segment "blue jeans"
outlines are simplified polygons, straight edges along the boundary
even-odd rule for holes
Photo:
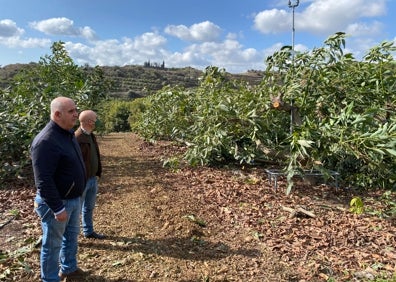
[[[98,186],[97,177],[92,177],[87,180],[87,181],[85,189],[82,198],[82,210],[81,208],[82,216],[82,229],[84,236],[88,236],[94,232],[93,221],[93,212],[95,207],[98,188]]]
[[[80,197],[63,201],[68,217],[66,221],[62,222],[56,220],[53,212],[39,195],[37,194],[35,198],[35,211],[41,219],[42,230],[43,234],[42,239],[42,244],[40,257],[41,275],[41,279],[46,282],[53,281],[60,281],[59,276],[59,270],[66,274],[77,270],[77,252],[78,246],[77,239],[79,234],[79,230],[81,199]]]

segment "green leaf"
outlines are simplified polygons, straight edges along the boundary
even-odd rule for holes
[[[298,143],[299,144],[303,147],[311,147],[311,146],[314,142],[310,140],[305,140],[301,139],[297,141]]]
[[[382,155],[385,155],[385,152],[384,151],[377,148],[372,148],[372,150]]]
[[[394,156],[396,156],[396,150],[395,149],[391,149],[387,148],[385,150],[389,153]]]

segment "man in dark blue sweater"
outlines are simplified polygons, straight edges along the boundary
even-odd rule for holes
[[[80,204],[86,181],[84,164],[79,146],[72,131],[78,117],[78,111],[73,100],[66,97],[57,97],[51,103],[51,120],[34,139],[31,148],[32,163],[37,193],[35,199],[35,210],[41,220],[43,234],[40,258],[41,274],[42,281],[59,281],[67,277],[74,278],[81,277],[86,274],[77,266],[77,251],[78,245],[77,241],[80,225]]]

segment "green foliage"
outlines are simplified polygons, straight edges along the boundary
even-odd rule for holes
[[[131,130],[135,123],[135,117],[145,110],[145,106],[140,99],[136,99],[132,101],[114,100],[109,100],[103,103],[101,109],[101,113],[100,115],[103,120],[105,124],[105,132],[123,132]]]
[[[395,193],[391,191],[386,191],[382,196],[382,200],[386,202],[388,206],[387,216],[396,217],[396,193]]]
[[[22,167],[29,162],[29,147],[33,138],[49,120],[50,114],[49,106],[52,99],[59,96],[66,96],[74,99],[80,109],[94,109],[100,100],[105,98],[108,83],[103,77],[103,73],[96,67],[92,73],[86,73],[74,63],[65,50],[63,42],[55,42],[51,47],[52,55],[47,55],[41,58],[38,64],[34,64],[15,76],[9,88],[0,90],[0,138],[0,182],[8,176],[17,174]]]
[[[92,68],[88,67],[83,68],[84,78],[85,78],[84,85],[80,92],[81,93],[78,97],[79,99],[77,102],[81,109],[91,109],[96,111],[100,111],[100,105],[105,101],[109,100],[108,90],[112,87],[112,82],[108,79],[106,77],[103,70],[98,66]]]
[[[172,171],[176,172],[180,167],[180,158],[177,156],[173,156],[175,157],[168,158],[163,160],[163,167],[170,169]]]
[[[34,251],[38,244],[31,239],[33,238],[28,238],[30,239],[26,240],[27,245],[23,246],[12,252],[10,251],[6,252],[0,251],[0,263],[9,267],[3,269],[0,273],[0,281],[11,281],[14,272],[21,270],[25,271],[27,273],[31,273],[32,271],[29,264],[27,261],[28,258],[31,257],[31,253]]]
[[[345,44],[345,34],[337,33],[325,42],[327,47],[316,49],[309,53],[297,54],[294,65],[291,65],[290,53],[288,49],[282,50],[267,60],[269,70],[274,72],[278,69],[283,83],[274,84],[274,88],[284,94],[284,99],[292,101],[299,107],[303,120],[302,125],[294,127],[292,136],[288,139],[290,143],[291,155],[289,159],[288,171],[289,180],[299,168],[304,166],[311,167],[321,170],[329,168],[340,172],[346,184],[364,187],[390,187],[395,185],[395,163],[394,159],[395,133],[395,114],[388,110],[395,108],[395,102],[392,94],[394,90],[394,63],[389,55],[396,48],[390,43],[384,43],[372,49],[366,57],[366,61],[356,63],[351,54],[343,54],[342,48]],[[305,141],[301,144],[300,140],[308,140],[310,144],[309,149]],[[288,193],[293,183],[289,181]]]
[[[364,213],[364,204],[361,198],[359,197],[354,197],[350,202],[350,211],[353,213],[360,214]]]
[[[135,124],[131,127],[140,133],[145,139],[160,138],[164,139],[175,138],[182,138],[185,133],[187,128],[190,123],[190,114],[192,109],[190,103],[194,101],[190,97],[190,92],[178,87],[173,88],[166,86],[155,95],[152,95],[146,98],[139,99],[141,105],[140,109],[136,114],[133,120]]]
[[[194,96],[194,107],[191,113],[191,125],[187,126],[187,131],[184,135],[188,138],[188,141],[194,145],[187,153],[186,158],[192,164],[209,164],[215,162],[222,162],[234,159],[241,162],[246,162],[250,163],[256,156],[255,151],[251,149],[251,145],[260,139],[258,137],[262,128],[266,125],[262,122],[261,115],[265,109],[265,105],[262,104],[262,100],[263,93],[258,91],[250,91],[246,83],[226,80],[224,70],[220,70],[215,67],[208,67],[201,79],[201,84]]]
[[[395,63],[391,54],[396,50],[392,42],[384,42],[370,50],[361,62],[356,61],[351,54],[344,54],[346,34],[339,32],[329,37],[325,42],[325,46],[305,53],[297,53],[293,58],[291,48],[286,46],[266,59],[267,69],[260,85],[252,86],[240,81],[227,79],[226,72],[215,67],[208,67],[204,72],[199,85],[195,90],[188,90],[178,87],[167,87],[144,99],[145,110],[135,117],[135,125],[131,128],[147,139],[171,139],[181,141],[189,146],[185,158],[193,165],[204,165],[234,161],[249,163],[260,160],[269,160],[286,169],[289,183],[287,193],[291,192],[293,176],[303,169],[313,169],[321,171],[326,175],[329,170],[338,171],[345,186],[396,188],[396,138]],[[274,96],[278,99],[280,107],[271,106]]]
[[[144,112],[145,112],[147,107],[145,103],[144,99],[134,99],[134,100],[130,102],[129,108],[130,110],[130,114],[128,118],[128,122],[130,126],[131,129],[138,125],[139,123],[139,116]]]
[[[383,194],[379,199],[384,205],[383,209],[369,208],[366,209],[366,213],[369,214],[377,216],[381,218],[387,218],[389,219],[396,218],[396,193],[389,190],[388,190],[383,193]]]
[[[200,85],[195,91],[166,87],[155,95],[145,98],[146,109],[139,117],[140,123],[133,128],[147,139],[174,139],[185,143],[190,146],[185,158],[193,165],[202,164],[210,164],[232,160],[250,163],[256,158],[268,158],[267,154],[277,155],[278,143],[277,138],[284,135],[282,127],[284,117],[275,112],[269,111],[268,98],[266,92],[240,81],[226,79],[225,71],[214,67],[208,67],[201,78]],[[275,128],[279,130],[271,130]]]

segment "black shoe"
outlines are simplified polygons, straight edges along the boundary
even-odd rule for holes
[[[60,280],[65,280],[63,279],[71,280],[75,280],[73,279],[80,280],[84,278],[84,277],[88,276],[88,273],[79,268],[78,267],[75,271],[67,274],[61,272],[60,270],[59,275]]]
[[[94,239],[105,239],[106,237],[105,235],[94,232],[88,235],[85,235],[85,238]]]

